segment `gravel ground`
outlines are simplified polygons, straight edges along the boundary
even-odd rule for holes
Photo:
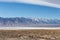
[[[43,30],[39,29],[41,30],[0,30],[0,40],[60,40],[60,30]]]

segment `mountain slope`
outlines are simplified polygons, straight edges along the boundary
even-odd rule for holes
[[[36,19],[32,18],[34,19],[30,18],[19,17],[21,18],[18,17],[14,18],[4,18],[0,17],[0,26],[60,26],[60,20],[58,19],[45,19],[39,18],[41,19],[38,18],[34,18]]]

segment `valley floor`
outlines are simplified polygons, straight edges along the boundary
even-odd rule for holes
[[[0,30],[0,40],[60,40],[60,29],[56,29],[52,30],[53,29],[34,29],[30,30]]]

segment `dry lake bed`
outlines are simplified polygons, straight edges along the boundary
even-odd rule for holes
[[[55,30],[47,29],[34,29],[30,30],[0,30],[0,40],[60,40],[60,29],[53,29]]]

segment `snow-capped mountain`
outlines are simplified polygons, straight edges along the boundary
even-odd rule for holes
[[[60,26],[60,20],[58,19],[49,19],[37,18],[26,18],[22,17],[18,18],[20,17],[12,18],[4,18],[0,17],[0,26],[40,26],[45,25],[45,27],[48,23],[48,26],[52,25],[53,27],[53,24],[59,26]]]

